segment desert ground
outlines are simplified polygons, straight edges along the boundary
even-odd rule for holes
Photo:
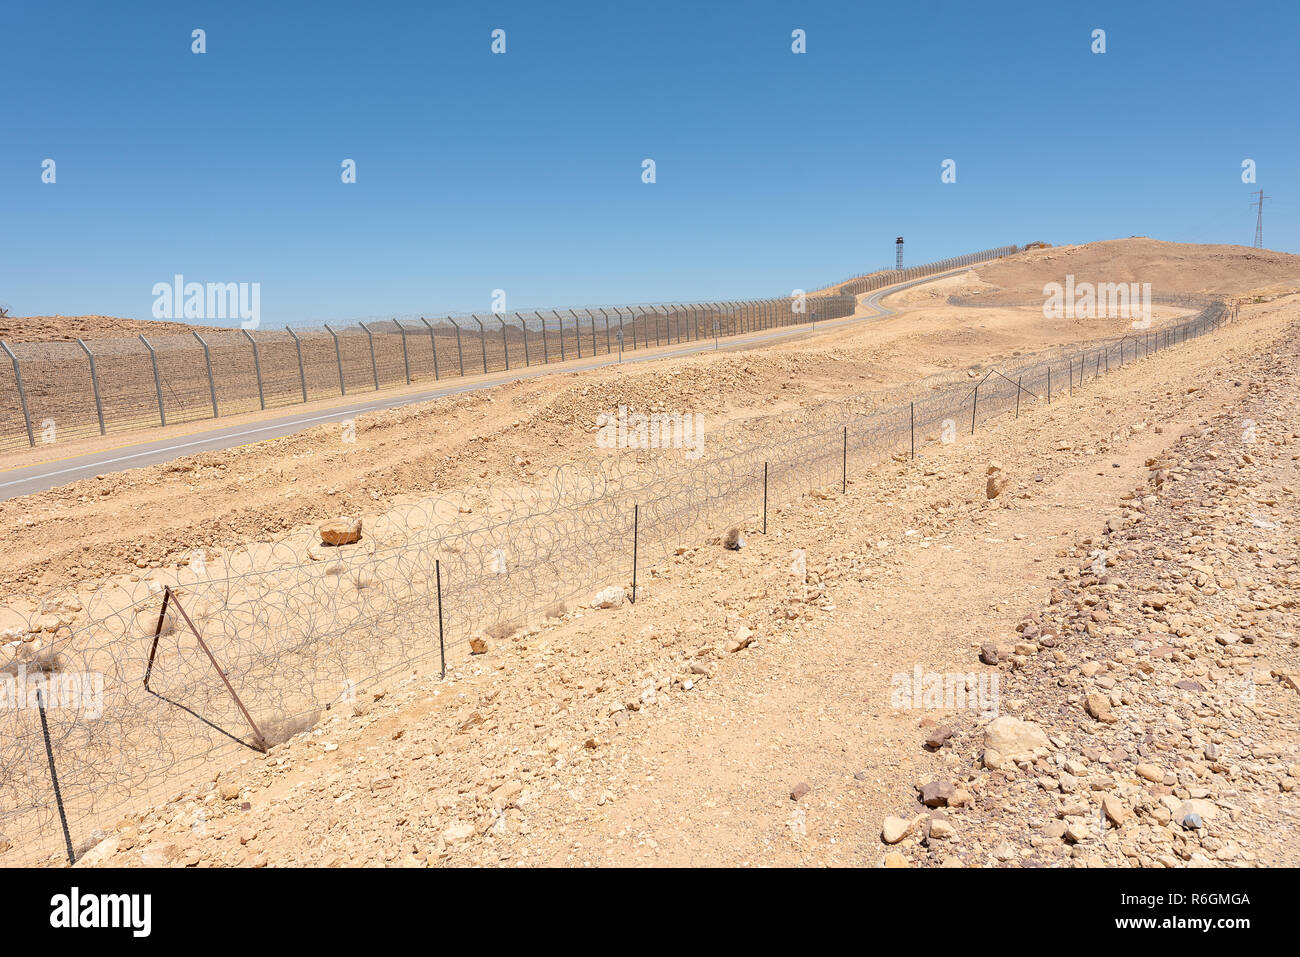
[[[197,551],[218,568],[233,555],[318,557],[317,525],[336,516],[360,517],[365,528],[400,526],[405,506],[437,496],[490,510],[492,489],[543,487],[555,470],[638,453],[595,448],[596,417],[617,407],[698,412],[712,434],[847,400],[868,408],[906,399],[924,382],[953,381],[1010,361],[1124,332],[1128,319],[1044,319],[1042,284],[1063,279],[1151,282],[1156,294],[1218,294],[1238,306],[1237,319],[1216,333],[1119,368],[1050,405],[1037,403],[906,461],[886,460],[772,509],[766,536],[750,521],[741,550],[724,549],[717,534],[678,542],[643,571],[638,600],[596,609],[590,595],[514,632],[485,635],[441,677],[427,666],[393,677],[262,754],[230,755],[79,840],[83,866],[464,865],[1240,866],[1300,863],[1300,767],[1295,494],[1299,448],[1300,257],[1240,247],[1179,245],[1132,239],[1029,251],[886,298],[895,314],[752,348],[556,374],[358,418],[353,442],[328,425],[281,439],[117,473],[0,504],[0,600],[9,628],[52,613],[55,629],[76,629],[95,590],[182,583]],[[916,698],[913,675],[954,675],[961,690],[996,688],[997,713]],[[1154,329],[1193,310],[1157,305]]]

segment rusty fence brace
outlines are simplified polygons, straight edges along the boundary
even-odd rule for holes
[[[173,603],[223,682],[225,687],[243,715],[253,732],[258,749],[264,753],[268,750],[265,739],[208,646],[168,585],[165,584],[163,601],[160,610],[158,622],[152,642],[144,680],[144,688],[149,691],[149,682],[154,664],[157,649],[161,636],[169,603]]]
[[[69,864],[75,865],[76,859],[69,828],[53,755],[52,744],[47,720],[43,690],[38,688],[35,693],[39,711],[44,741],[57,810],[60,818]]]
[[[637,569],[639,526],[639,504],[634,504],[633,569],[631,599],[631,603],[635,604],[636,600],[637,582]]]
[[[76,341],[86,354],[89,360],[91,379],[96,408],[100,434],[104,435],[106,431],[103,409],[95,359],[94,354],[82,339],[78,338]],[[216,413],[214,403],[214,418]]]

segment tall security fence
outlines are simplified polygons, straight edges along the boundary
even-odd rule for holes
[[[0,451],[84,437],[279,408],[325,398],[373,392],[390,387],[640,351],[660,346],[701,342],[853,315],[859,293],[1014,252],[1017,247],[1005,247],[898,272],[888,271],[853,280],[835,294],[744,301],[626,306],[388,320],[304,328],[196,331],[191,334],[63,342],[0,343]]]
[[[222,556],[218,565],[158,573],[153,581],[106,580],[99,588],[49,596],[34,613],[9,609],[8,619],[25,621],[0,643],[0,864],[49,863],[85,852],[103,827],[211,779],[214,764],[259,753],[314,723],[323,709],[421,669],[443,671],[464,658],[471,635],[506,635],[537,621],[558,603],[587,605],[596,591],[612,584],[644,589],[644,569],[730,526],[766,530],[768,508],[829,485],[848,493],[850,477],[873,462],[915,456],[999,417],[1063,400],[1127,363],[1162,360],[1170,349],[1219,328],[1229,308],[1218,301],[1175,323],[986,369],[978,380],[961,372],[919,382],[909,396],[860,395],[711,430],[698,459],[673,449],[592,458],[558,470],[533,488],[477,488],[472,504],[460,496],[432,498],[363,518],[363,540],[337,549],[266,543]]]

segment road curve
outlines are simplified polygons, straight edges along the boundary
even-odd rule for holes
[[[969,267],[962,268],[883,288],[860,298],[859,307],[853,316],[812,325],[778,328],[730,338],[724,345],[703,342],[644,355],[612,356],[596,361],[526,368],[455,385],[447,385],[412,393],[384,396],[336,408],[274,417],[255,422],[213,427],[184,436],[139,442],[58,460],[0,470],[0,501],[28,495],[94,476],[167,462],[179,457],[207,451],[217,451],[286,436],[318,424],[348,420],[364,413],[407,406],[444,396],[458,394],[539,376],[613,365],[652,361],[719,349],[738,350],[788,339],[809,336],[827,329],[896,314],[880,303],[881,298],[905,289],[966,271]],[[873,311],[862,315],[864,307]]]

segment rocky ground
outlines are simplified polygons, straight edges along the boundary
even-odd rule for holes
[[[909,462],[887,462],[856,471],[847,490],[823,489],[773,509],[768,536],[748,526],[743,549],[727,550],[721,540],[684,542],[647,570],[635,606],[607,594],[599,607],[560,609],[540,627],[483,644],[443,680],[418,672],[329,711],[313,729],[180,790],[165,804],[122,819],[84,858],[81,865],[779,865],[1220,865],[1297,863],[1296,607],[1298,589],[1294,497],[1300,386],[1294,374],[1300,302],[1293,296],[1243,308],[1242,321],[1211,336],[1126,366],[1047,407],[1035,406]],[[928,676],[958,676],[949,686],[997,692],[973,703],[927,698]]]

